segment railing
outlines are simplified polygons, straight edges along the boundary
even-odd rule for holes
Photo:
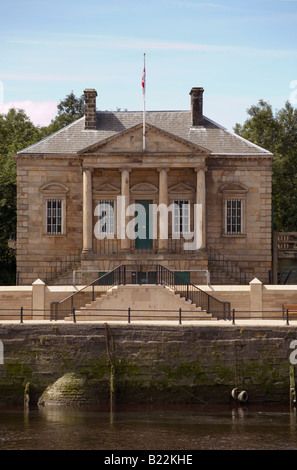
[[[155,320],[164,323],[167,321],[175,321],[179,323],[190,321],[191,323],[196,320],[212,321],[212,319],[204,318],[198,312],[194,312],[179,308],[178,310],[136,310],[129,307],[125,309],[94,309],[91,315],[94,321],[107,322],[105,321],[126,322],[129,324],[139,321]],[[259,311],[242,311],[237,309],[233,309],[229,318],[224,319],[230,321],[230,325],[251,324],[256,321],[258,325],[262,324],[269,328],[272,324],[278,326],[282,324],[289,325],[293,323],[295,327],[297,320],[296,312],[292,312],[288,309],[265,310]],[[26,307],[0,309],[0,322],[17,322],[22,324],[31,321],[43,323],[56,321],[60,321],[64,322],[64,318],[54,317],[52,309],[43,310],[41,309],[34,309]],[[74,324],[79,320],[83,321],[86,316],[73,308],[67,322],[71,320]],[[269,323],[270,321],[275,323]]]
[[[116,285],[125,284],[125,269],[123,269],[123,264],[110,271],[76,292],[59,302],[55,302],[51,303],[52,316],[56,318],[56,319],[63,318],[68,315],[71,315],[73,308],[76,309],[81,308],[82,306],[92,302],[98,297],[108,291],[112,287]]]
[[[83,278],[87,279],[91,282],[96,279],[97,279],[99,274],[99,270],[98,269],[94,270],[93,269],[89,270],[85,270],[80,269],[76,270],[73,270],[72,277],[72,285],[74,286],[79,284],[83,285],[87,284],[87,282],[83,282]],[[200,285],[210,285],[210,274],[208,270],[204,269],[191,269],[183,271],[190,274],[191,277],[192,274],[202,273],[201,275],[205,280],[204,282],[200,282]],[[177,272],[181,273],[184,272],[180,270]],[[198,281],[197,284],[199,284]]]
[[[214,248],[210,246],[208,248],[208,260],[213,263],[222,271],[233,278],[237,283],[242,284],[247,284],[248,280],[247,275],[244,270],[239,267],[235,262],[230,260],[224,255]]]
[[[67,254],[63,259],[57,260],[52,261],[49,268],[45,268],[43,272],[39,273],[38,277],[42,279],[46,284],[55,279],[61,276],[74,267],[74,265],[81,261],[81,251],[71,253]]]
[[[277,237],[276,236],[277,243],[277,249],[280,251],[297,251],[297,232],[278,232],[276,233]]]
[[[187,300],[208,313],[215,312],[217,318],[228,319],[231,315],[229,302],[223,302],[216,299],[181,277],[182,276],[160,265],[141,265],[121,265],[110,271],[76,292],[59,302],[53,302],[51,305],[53,317],[59,319],[72,314],[73,309],[78,309],[85,305],[90,303],[116,285],[135,284],[159,284],[168,286]]]
[[[212,313],[215,312],[215,317],[222,319],[226,319],[230,317],[230,303],[221,301],[215,298],[206,292],[202,290],[193,284],[185,280],[178,274],[158,264],[159,274],[159,283],[164,284],[173,289],[185,299],[208,313]]]
[[[100,239],[96,239],[94,245],[94,252],[97,254],[103,253],[110,254],[118,254],[122,253],[120,242],[122,240],[115,238],[106,238]],[[136,244],[136,240],[131,243],[130,249],[132,253],[139,254],[145,254],[158,253],[158,245],[157,240],[149,239],[141,239],[141,243]],[[184,243],[189,241],[180,236],[180,238],[169,237],[167,244],[167,253],[172,254],[191,254],[196,252],[196,250],[184,250]]]

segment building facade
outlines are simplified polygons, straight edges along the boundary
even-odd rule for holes
[[[87,270],[93,278],[121,264],[160,264],[176,272],[193,283],[202,285],[206,283],[206,274],[210,272],[210,283],[228,284],[257,277],[264,283],[268,282],[271,269],[271,174],[272,154],[225,129],[203,115],[203,88],[193,88],[190,93],[189,111],[146,111],[144,124],[142,112],[103,112],[96,109],[97,91],[90,89],[85,90],[85,116],[47,138],[14,155],[17,167],[18,202],[17,251],[18,284],[30,284],[38,278],[54,281],[65,276],[67,268],[83,274]]]

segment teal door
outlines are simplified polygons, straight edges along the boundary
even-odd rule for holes
[[[190,272],[185,271],[177,272],[179,271],[175,272],[175,284],[178,285],[182,285],[185,283],[190,282]]]
[[[138,204],[142,206],[141,210],[137,211],[135,215],[136,219],[136,224],[135,228],[136,234],[135,245],[135,249],[153,249],[152,226],[152,215],[149,210],[150,204],[154,204],[152,200],[135,200],[136,204]]]

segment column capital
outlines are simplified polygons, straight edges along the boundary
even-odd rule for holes
[[[128,167],[120,167],[119,170],[120,172],[127,171],[130,173],[132,170],[132,168]]]
[[[169,172],[170,170],[170,168],[164,167],[160,167],[162,168],[157,168],[158,173],[159,172],[164,171]]]
[[[194,168],[195,172],[197,172],[201,170],[203,170],[205,173],[208,169],[207,166],[204,164],[201,165],[197,167]]]
[[[91,173],[94,172],[94,168],[92,167],[82,167],[82,171],[85,172],[86,171],[90,171]]]

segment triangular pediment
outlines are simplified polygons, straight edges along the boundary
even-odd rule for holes
[[[181,182],[178,183],[170,187],[168,190],[169,193],[194,193],[195,191],[195,189],[191,186],[185,183]]]
[[[155,126],[146,123],[145,128],[145,152],[150,153],[173,153],[210,154],[209,150],[201,146],[194,144],[171,133],[165,131]],[[141,123],[126,130],[94,144],[78,152],[80,154],[85,155],[107,153],[138,153],[143,152],[143,124]]]
[[[107,182],[105,182],[94,188],[94,192],[99,195],[103,194],[104,193],[116,195],[116,194],[120,194],[120,189],[111,184]]]
[[[158,188],[152,184],[148,182],[142,182],[136,184],[130,188],[130,192],[133,194],[139,194],[150,193],[150,194],[159,192],[158,191]]]

